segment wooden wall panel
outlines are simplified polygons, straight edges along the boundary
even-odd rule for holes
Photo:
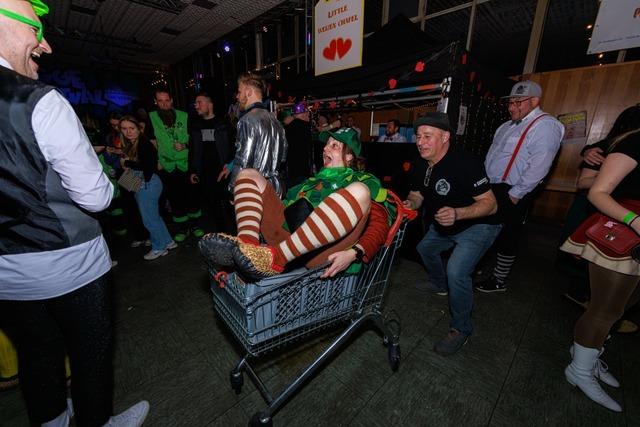
[[[541,104],[543,110],[554,115],[583,111],[587,111],[587,134],[584,140],[571,143],[563,143],[560,153],[549,176],[546,187],[532,208],[531,215],[536,218],[559,223],[563,222],[574,195],[578,172],[578,166],[581,160],[579,154],[585,144],[597,142],[606,136],[620,112],[627,108],[640,102],[640,61],[532,74],[524,77],[539,83],[543,89]]]

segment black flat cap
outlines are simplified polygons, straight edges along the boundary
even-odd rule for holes
[[[430,112],[432,113],[427,113],[423,116],[415,120],[413,126],[416,133],[419,126],[425,125],[434,127],[449,132],[451,131],[449,120],[447,114],[439,112]]]

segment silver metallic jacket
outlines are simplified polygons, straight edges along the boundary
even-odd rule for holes
[[[258,170],[273,186],[281,197],[284,189],[279,172],[284,166],[287,152],[287,143],[283,126],[271,112],[262,108],[253,108],[240,118],[237,125],[236,152],[229,188],[232,193],[238,173],[243,169],[250,168]]]

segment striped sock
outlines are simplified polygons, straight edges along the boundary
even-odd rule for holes
[[[275,263],[282,266],[296,258],[311,251],[336,241],[348,234],[363,216],[362,209],[354,196],[347,190],[343,188],[329,195],[309,216],[297,230],[277,246],[276,251]]]
[[[250,243],[259,244],[260,236],[260,224],[262,219],[263,209],[263,202],[261,193],[257,184],[254,180],[247,178],[236,180],[234,190],[234,205],[237,224],[237,235],[243,242]]]
[[[516,255],[506,255],[499,253],[497,255],[497,263],[493,275],[498,283],[503,284],[508,276],[513,265],[516,259]]]

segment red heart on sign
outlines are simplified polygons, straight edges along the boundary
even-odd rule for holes
[[[332,61],[335,60],[336,53],[337,47],[337,43],[335,39],[333,39],[328,46],[323,49],[323,56],[327,59]]]
[[[388,84],[390,89],[394,89],[395,88],[397,84],[397,80],[395,79],[389,79]]]
[[[342,40],[344,39],[338,37],[337,42],[337,53],[339,58],[343,58],[350,49],[352,45],[352,43],[351,39]]]
[[[421,61],[418,61],[415,66],[415,71],[418,72],[423,72],[424,70],[425,63]]]

